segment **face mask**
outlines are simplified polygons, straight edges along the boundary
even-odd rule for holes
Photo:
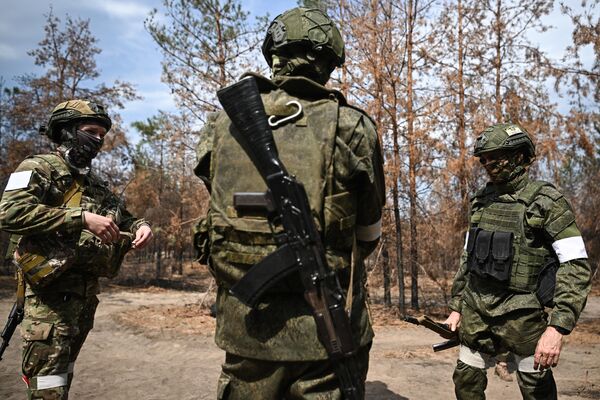
[[[76,130],[75,139],[73,145],[68,154],[69,160],[75,167],[86,167],[90,165],[92,160],[96,157],[103,144],[103,139],[100,139],[90,133],[80,130]]]
[[[525,167],[523,164],[523,158],[521,154],[518,154],[513,157],[507,155],[497,158],[487,160],[481,159],[480,160],[490,179],[494,183],[505,183],[510,181],[520,175],[524,171]]]

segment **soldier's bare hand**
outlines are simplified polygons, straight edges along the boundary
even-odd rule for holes
[[[143,225],[137,229],[135,238],[132,243],[132,247],[136,249],[140,249],[145,247],[149,243],[153,236],[151,229],[148,225]]]
[[[558,363],[562,345],[562,339],[563,335],[556,330],[553,326],[549,326],[539,339],[534,356],[534,369],[544,370],[551,367],[555,367]]]
[[[450,327],[451,331],[456,331],[456,330],[460,325],[461,318],[461,314],[459,312],[453,311],[452,311],[446,321],[444,321],[444,324],[448,325]]]
[[[118,226],[114,223],[112,219],[96,214],[89,212],[84,212],[84,227],[90,231],[101,239],[103,243],[111,243],[119,241],[119,230]]]

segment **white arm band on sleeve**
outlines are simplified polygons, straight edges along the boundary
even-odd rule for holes
[[[382,221],[381,219],[373,224],[367,226],[357,225],[356,228],[356,239],[360,241],[368,242],[373,241],[377,239],[381,236],[381,231]]]
[[[558,258],[560,263],[562,263],[576,259],[588,258],[584,242],[581,236],[576,236],[558,240],[551,244]]]

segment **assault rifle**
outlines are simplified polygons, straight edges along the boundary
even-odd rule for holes
[[[6,348],[7,348],[17,326],[22,322],[24,315],[25,284],[23,278],[22,272],[19,268],[19,266],[15,263],[17,270],[17,298],[10,312],[5,326],[0,335],[2,339],[2,343],[0,343],[0,360],[2,360],[2,356]]]
[[[448,340],[444,342],[431,345],[434,352],[442,351],[459,345],[458,332],[456,331],[451,331],[450,327],[446,324],[439,323],[434,321],[429,316],[422,316],[417,318],[410,316],[404,316],[404,321],[417,325],[420,325],[433,331],[440,335],[443,338]]]
[[[23,308],[18,305],[16,301],[13,305],[8,317],[7,322],[0,336],[2,338],[2,342],[0,345],[0,360],[2,360],[2,356],[5,350],[8,346],[11,338],[16,328],[21,322],[23,318],[24,314]]]
[[[335,272],[327,266],[325,251],[313,219],[307,195],[303,185],[288,173],[279,157],[278,152],[255,79],[247,77],[217,92],[217,96],[234,127],[230,132],[249,157],[268,187],[266,194],[236,195],[237,206],[262,207],[263,202],[269,212],[269,223],[283,226],[283,233],[277,235],[278,249],[251,268],[239,282],[230,289],[231,293],[248,306],[253,307],[258,303],[262,294],[275,282],[294,271],[298,271],[304,290],[304,297],[312,310],[319,339],[326,350],[340,384],[340,389],[345,399],[352,400],[362,399],[364,394],[357,383],[361,379],[353,358],[357,348],[351,334],[350,319],[344,308],[345,298]]]

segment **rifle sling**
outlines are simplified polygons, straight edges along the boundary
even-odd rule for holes
[[[294,252],[289,244],[284,244],[275,251],[264,258],[258,263],[251,267],[243,277],[230,289],[230,293],[232,294],[242,302],[250,307],[254,308],[265,291],[272,285],[293,271],[297,268],[297,261]]]
[[[24,279],[23,272],[18,266],[16,272],[17,284],[16,301],[17,307],[20,311],[24,309],[25,295],[25,283]]]
[[[346,299],[346,303],[345,307],[349,317],[351,317],[352,306],[353,298],[353,281],[355,268],[355,264],[357,260],[358,256],[358,250],[356,236],[354,233],[353,238],[353,244],[351,254],[350,272],[350,276]]]

